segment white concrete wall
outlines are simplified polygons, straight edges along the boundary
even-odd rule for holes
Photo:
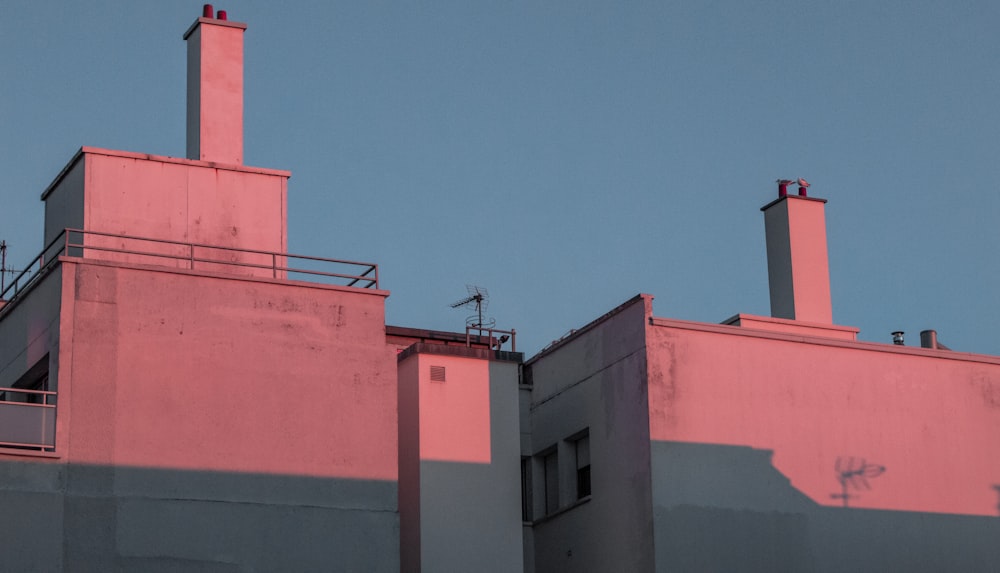
[[[0,320],[0,387],[9,387],[32,366],[48,353],[50,356],[50,384],[54,387],[56,383],[55,371],[59,339],[59,315],[61,307],[62,283],[62,269],[57,266],[30,289],[14,305],[7,309],[5,315]]]
[[[412,573],[420,570],[421,554],[421,518],[420,493],[421,467],[420,458],[419,373],[420,362],[418,356],[414,354],[406,357],[398,363],[397,370],[398,404],[399,489],[400,539],[400,570],[404,573]]]
[[[82,229],[84,225],[84,182],[85,162],[82,155],[77,155],[68,167],[68,171],[60,177],[44,196],[45,206],[44,229],[44,243],[38,247],[39,252],[59,235],[66,228]]]
[[[520,493],[520,460],[518,362],[496,361],[489,350],[426,344],[419,344],[403,355],[399,364],[401,561],[403,572],[521,572],[524,562],[521,530]],[[446,368],[445,381],[432,381],[429,374],[431,366]]]
[[[531,409],[532,447],[536,455],[532,479],[535,517],[531,535],[534,546],[534,567],[536,571],[608,572],[613,571],[647,572],[653,570],[652,507],[650,485],[649,433],[645,384],[644,324],[649,298],[637,297],[591,327],[586,327],[551,352],[540,356],[524,367],[534,386]],[[592,495],[584,500],[575,499],[575,466],[569,464],[570,438],[589,428]],[[560,452],[560,511],[544,517],[544,484],[538,455],[555,446]]]

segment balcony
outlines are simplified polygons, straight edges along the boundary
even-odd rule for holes
[[[55,446],[56,392],[13,388],[0,388],[0,447],[9,447],[28,450],[53,451]]]
[[[296,280],[367,289],[379,289],[377,264],[214,245],[199,244],[74,229],[65,229],[17,276],[0,290],[0,316],[29,289],[58,264],[60,257],[71,257],[220,273],[261,278]]]

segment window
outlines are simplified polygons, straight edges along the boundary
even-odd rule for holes
[[[15,388],[33,391],[48,391],[48,373],[46,372],[43,376],[32,381],[26,381],[22,384],[15,384]],[[23,402],[37,404],[42,404],[46,402],[44,394],[33,394],[25,393]]]
[[[561,440],[538,453],[533,458],[522,458],[521,472],[522,484],[522,516],[524,520],[544,518],[574,507],[579,503],[588,501],[592,493],[589,428],[585,428]]]
[[[559,489],[558,460],[557,451],[554,450],[549,453],[544,455],[543,459],[544,477],[544,501],[546,515],[551,514],[557,511],[559,507],[558,493]]]
[[[26,392],[19,392],[15,390],[40,391],[49,391],[49,355],[47,354],[38,361],[12,385],[11,392],[0,392],[0,400],[36,404],[46,404],[45,395]]]
[[[48,354],[33,366],[9,388],[0,389],[0,445],[8,448],[52,451],[55,444],[55,396],[49,389]]]
[[[589,433],[575,440],[574,445],[576,464],[576,477],[577,499],[581,499],[591,495],[590,453],[589,450]]]
[[[525,456],[521,456],[521,499],[522,521],[531,521],[532,517],[532,502],[531,457]]]

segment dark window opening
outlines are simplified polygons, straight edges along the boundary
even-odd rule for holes
[[[591,495],[591,474],[589,444],[589,434],[577,439],[574,443],[575,447],[576,469],[577,500]]]
[[[558,463],[558,458],[555,450],[550,453],[545,455],[543,459],[544,469],[544,477],[545,511],[546,515],[551,514],[557,511],[559,506],[558,492],[559,488]]]
[[[590,466],[586,466],[585,468],[581,468],[577,470],[577,483],[578,499],[591,495],[590,470]]]
[[[521,503],[522,521],[531,521],[532,517],[532,494],[531,467],[531,457],[521,457]]]
[[[11,386],[11,391],[0,392],[0,401],[15,402],[37,404],[53,403],[51,399],[47,402],[46,395],[31,393],[49,391],[49,355],[47,354],[39,360]],[[32,392],[18,392],[12,390],[26,390]]]

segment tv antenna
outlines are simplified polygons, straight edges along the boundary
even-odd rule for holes
[[[488,305],[489,299],[489,295],[487,289],[473,285],[467,285],[468,296],[450,305],[453,308],[465,307],[470,308],[475,308],[476,314],[467,317],[466,322],[467,327],[483,329],[492,328],[495,324],[495,318],[488,318],[484,319],[483,314]]]
[[[849,499],[858,496],[847,493],[850,488],[857,490],[872,490],[867,479],[877,477],[883,474],[886,469],[883,465],[868,464],[864,458],[856,460],[853,456],[846,459],[838,457],[835,466],[838,481],[841,485],[841,494],[830,494],[833,499],[841,499],[845,508],[849,506]]]
[[[7,245],[5,241],[0,240],[0,293],[6,292],[5,283],[6,274],[9,273],[13,276],[14,271],[10,269],[7,269],[6,263],[7,249]]]

